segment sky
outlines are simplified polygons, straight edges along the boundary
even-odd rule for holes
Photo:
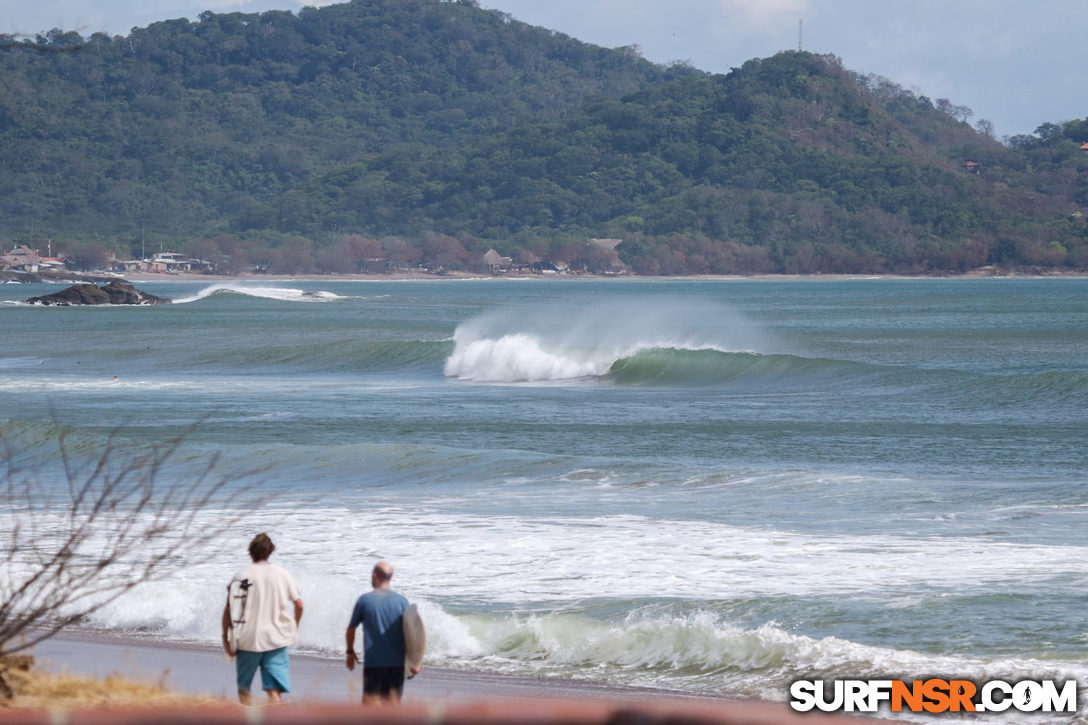
[[[610,47],[637,45],[646,59],[660,63],[683,61],[703,70],[724,73],[750,59],[800,47],[807,51],[836,54],[850,70],[882,76],[931,99],[946,98],[954,104],[973,109],[972,123],[989,119],[999,137],[1033,132],[1042,123],[1088,118],[1088,3],[1084,0],[478,0],[482,7],[503,11],[521,21],[555,30],[590,43]],[[327,5],[336,0],[0,0],[0,33],[30,35],[56,27],[88,35],[99,30],[118,35],[159,20],[181,17],[195,18],[201,12],[257,12],[273,8],[297,10],[304,5]]]

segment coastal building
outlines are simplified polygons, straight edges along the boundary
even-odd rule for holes
[[[504,257],[491,247],[483,256],[482,261],[490,273],[495,274],[499,274],[508,270],[512,263],[512,258],[508,257]]]
[[[189,271],[190,267],[188,260],[184,258],[181,254],[169,252],[156,255],[151,261],[149,271],[160,273],[177,273]]]
[[[623,241],[622,239],[608,238],[591,238],[588,243],[594,253],[592,256],[594,263],[598,268],[595,272],[611,275],[626,274],[629,270],[619,257],[617,248]]]
[[[11,252],[0,257],[0,263],[5,268],[10,270],[35,273],[39,271],[42,260],[38,252],[24,245],[18,245],[13,248]]]
[[[139,272],[148,272],[164,274],[177,274],[187,272],[200,272],[208,274],[214,274],[219,266],[229,263],[229,257],[224,256],[216,261],[212,261],[194,258],[188,258],[181,254],[172,252],[162,252],[150,259],[134,260],[115,260],[115,267],[128,273]]]

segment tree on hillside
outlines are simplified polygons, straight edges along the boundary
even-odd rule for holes
[[[95,242],[70,243],[64,250],[65,254],[64,258],[66,266],[72,269],[81,271],[104,270],[108,267],[111,254],[110,250],[103,244]]]

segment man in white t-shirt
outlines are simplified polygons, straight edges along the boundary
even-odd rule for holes
[[[240,570],[228,586],[228,597],[222,620],[224,647],[228,655],[236,660],[238,692],[240,702],[245,705],[253,704],[250,689],[254,673],[260,667],[263,687],[271,704],[281,702],[281,693],[289,691],[289,667],[287,647],[295,641],[304,606],[298,588],[288,573],[279,566],[267,561],[276,547],[266,533],[260,533],[249,543],[249,552],[253,563]]]

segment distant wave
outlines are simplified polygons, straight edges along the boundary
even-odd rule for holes
[[[277,367],[298,368],[310,372],[320,371],[333,372],[355,372],[397,370],[422,366],[438,366],[449,354],[452,344],[449,340],[386,340],[378,341],[343,339],[316,346],[311,344],[296,344],[290,341],[270,341],[267,345],[251,348],[207,349],[194,351],[192,364],[199,366],[244,366],[248,368]]]
[[[328,291],[308,291],[291,288],[269,287],[257,287],[240,284],[224,283],[210,286],[202,290],[195,295],[174,300],[174,304],[183,304],[195,302],[216,295],[234,294],[269,299],[296,302],[326,302],[348,298]]]
[[[1075,401],[1088,406],[1088,375],[1078,371],[1048,371],[1040,373],[1027,373],[1012,375],[996,375],[974,376],[964,381],[955,392],[957,399],[969,400],[974,398],[999,399],[998,409],[1023,410],[1023,406],[1031,404],[1043,404],[1047,401],[1062,401],[1065,405]]]
[[[699,377],[737,354],[752,356],[774,351],[775,341],[728,307],[681,300],[602,302],[582,307],[559,305],[492,311],[461,324],[454,333],[455,348],[444,368],[445,375],[465,380],[488,382],[555,382],[608,377],[614,382],[633,383]]]
[[[803,357],[786,353],[777,340],[725,306],[672,300],[628,301],[575,309],[564,305],[488,312],[459,326],[454,335],[454,349],[443,369],[446,376],[468,381],[503,383],[556,383],[588,380],[623,385],[712,385],[736,379],[788,378],[872,371],[874,366],[845,361]]]
[[[293,288],[288,288],[261,286],[249,286],[238,283],[224,283],[208,286],[194,295],[173,300],[173,304],[186,304],[196,302],[213,296],[224,295],[237,295],[292,302],[327,302],[352,298],[325,291],[312,291]],[[28,302],[17,300],[0,300],[0,305],[7,306],[28,306]]]
[[[612,364],[606,377],[613,382],[628,384],[711,384],[742,378],[773,378],[807,376],[838,372],[851,368],[867,367],[841,361],[806,358],[789,355],[766,355],[755,353],[724,352],[716,350],[680,350],[673,348],[656,348],[641,351],[631,356],[619,359]]]
[[[318,345],[297,343],[291,340],[271,340],[259,347],[194,346],[175,355],[172,362],[178,368],[210,371],[241,370],[265,372],[278,369],[287,374],[388,372],[426,368],[428,377],[448,358],[453,345],[449,340],[392,340],[376,341],[344,339]],[[196,393],[227,384],[214,372],[205,372],[199,375],[181,374],[164,378],[140,371],[121,372],[120,379],[113,379],[112,367],[107,373],[76,377],[61,377],[48,372],[32,375],[24,373],[42,367],[41,359],[29,358],[0,358],[0,391],[89,391],[120,388],[131,391],[138,387],[144,390],[192,390]],[[276,380],[267,378],[243,380],[232,374],[231,387],[237,389],[239,385],[273,386],[283,384]],[[303,381],[295,380],[292,385],[302,385]]]
[[[768,355],[752,352],[737,352],[708,348],[649,347],[629,351],[608,351],[550,347],[540,339],[523,333],[490,340],[477,340],[458,346],[445,365],[445,375],[461,379],[486,382],[557,382],[591,378],[623,385],[710,385],[740,378],[771,378],[818,374],[858,366],[842,361],[810,359],[789,355]]]

